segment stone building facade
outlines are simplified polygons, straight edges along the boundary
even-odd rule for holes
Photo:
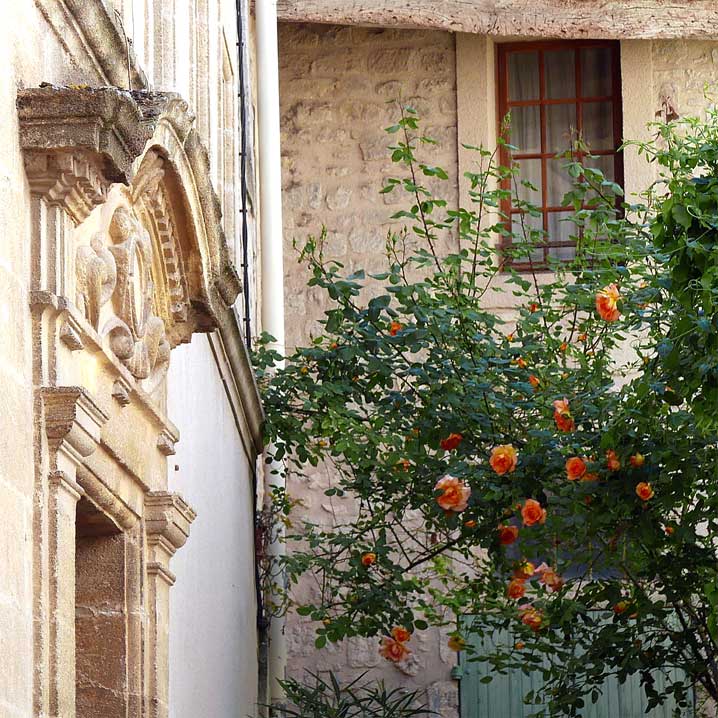
[[[636,139],[648,138],[647,123],[670,114],[699,114],[709,101],[703,87],[718,82],[718,42],[711,38],[717,10],[711,4],[646,2],[641,4],[585,2],[507,3],[424,3],[395,4],[383,2],[337,3],[319,0],[305,3],[280,2],[280,91],[282,112],[287,334],[288,346],[305,344],[325,309],[320,296],[307,287],[292,244],[327,226],[327,254],[340,260],[348,269],[375,269],[382,256],[396,196],[379,194],[383,179],[392,174],[384,128],[396,121],[396,107],[386,103],[399,98],[416,108],[429,135],[440,142],[428,160],[447,169],[452,182],[441,190],[451,206],[468,206],[468,189],[462,175],[472,169],[473,156],[462,145],[495,146],[499,122],[497,58],[499,46],[508,42],[589,39],[617,41],[620,60],[621,137]],[[317,652],[312,646],[313,625],[294,615],[288,623],[289,666],[296,677],[306,669],[333,669],[346,678],[367,670],[393,684],[422,690],[429,705],[446,718],[458,716],[458,681],[451,679],[456,657],[437,630],[412,638],[413,660],[395,667],[378,657],[376,640],[355,639]],[[328,524],[339,507],[322,494],[332,477],[321,470],[307,481],[294,480],[289,489],[302,500],[303,511],[312,521]],[[629,148],[622,155],[625,186],[630,195],[649,185],[653,172]],[[495,295],[490,300],[501,310],[510,311],[510,296]],[[298,588],[299,598],[310,596],[311,585]]]
[[[5,718],[150,718],[255,715],[262,693],[255,573],[254,509],[262,411],[246,352],[244,318],[256,319],[255,280],[251,270],[244,285],[240,270],[244,220],[249,261],[256,255],[252,219],[253,158],[240,156],[240,98],[237,29],[243,27],[251,50],[251,19],[229,0],[20,0],[0,5],[0,187],[0,324],[0,402],[4,423],[0,444],[0,619],[0,714]],[[241,160],[251,194],[242,208]],[[251,80],[251,51],[242,69]],[[250,81],[243,97],[251,116]]]

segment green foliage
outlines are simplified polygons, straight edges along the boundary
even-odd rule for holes
[[[300,256],[310,274],[308,284],[329,298],[321,335],[288,356],[282,369],[265,336],[254,358],[267,412],[266,431],[274,459],[284,459],[291,493],[274,496],[292,544],[284,563],[291,585],[310,572],[320,588],[319,599],[297,610],[317,622],[317,647],[349,636],[386,636],[394,625],[420,630],[452,620],[458,637],[460,615],[480,615],[484,631],[511,628],[526,646],[475,658],[491,661],[497,671],[544,665],[549,715],[576,715],[606,677],[639,674],[651,707],[667,698],[653,689],[652,671],[676,667],[718,699],[716,530],[718,526],[718,295],[718,115],[659,127],[659,140],[637,147],[662,173],[641,204],[627,205],[618,186],[581,162],[588,150],[578,142],[563,156],[575,184],[564,200],[578,247],[574,261],[535,266],[534,251],[546,238],[521,220],[510,227],[501,202],[511,195],[525,218],[540,211],[527,200],[531,186],[519,183],[517,168],[500,166],[496,153],[475,147],[477,171],[469,173],[471,207],[454,209],[440,195],[448,174],[417,156],[433,143],[421,135],[417,115],[409,108],[388,132],[398,140],[391,149],[397,175],[385,182],[382,192],[404,192],[408,200],[388,238],[384,272],[345,274],[342,264],[324,256],[322,235],[309,239]],[[318,466],[332,477],[326,500],[344,504],[346,518],[329,527],[295,520],[290,483]],[[525,598],[509,598],[506,585],[524,561],[548,564],[565,582],[552,585],[538,572],[524,580]],[[461,511],[442,510],[436,481],[449,474],[471,490],[467,507]],[[519,454],[516,469],[499,475],[488,462],[493,447],[510,444]],[[608,321],[596,311],[597,295],[614,283],[619,293],[620,317]],[[520,509],[531,499],[547,510],[545,523],[526,523]],[[585,460],[585,480],[568,481],[565,462],[574,456]],[[678,680],[666,684],[680,706],[688,704],[687,686]],[[501,545],[498,528],[507,524],[520,530],[515,545]],[[554,402],[567,399],[571,416],[555,417]],[[524,603],[534,609],[541,625],[522,619]],[[442,440],[461,433],[459,446],[442,449]],[[611,609],[613,620],[598,624],[595,614]],[[377,557],[369,566],[361,560],[367,552]],[[654,495],[637,495],[643,482]],[[608,466],[609,450],[621,466]]]
[[[286,697],[287,705],[280,708],[275,707],[272,714],[276,718],[408,718],[436,715],[424,706],[419,705],[416,691],[405,691],[401,689],[387,689],[382,682],[364,681],[364,674],[345,685],[341,685],[333,672],[329,672],[326,679],[319,674],[309,672],[310,681],[302,682],[295,679],[280,681]]]

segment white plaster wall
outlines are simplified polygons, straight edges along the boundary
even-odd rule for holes
[[[257,660],[256,606],[253,562],[254,557],[253,490],[249,462],[236,429],[232,412],[206,336],[196,334],[191,344],[173,350],[168,381],[168,413],[176,422],[181,434],[176,455],[169,462],[169,487],[183,496],[197,512],[188,542],[172,559],[171,568],[178,581],[171,590],[170,641],[170,718],[244,718],[256,715]]]

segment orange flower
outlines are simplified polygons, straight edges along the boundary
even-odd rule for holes
[[[537,390],[540,384],[540,380],[534,375],[533,374],[529,376],[529,382],[535,390]]]
[[[392,629],[391,634],[395,641],[401,642],[405,642],[411,639],[411,632],[407,629],[401,626],[399,626]]]
[[[523,597],[526,591],[525,580],[518,578],[513,578],[509,583],[507,589],[507,596],[512,599],[517,600]]]
[[[614,472],[620,470],[621,466],[621,463],[616,453],[613,449],[609,449],[606,453],[607,464],[608,470]]]
[[[443,450],[447,451],[451,451],[457,448],[461,442],[463,438],[462,433],[451,433],[448,437],[440,441],[440,446]]]
[[[617,603],[613,606],[613,610],[616,615],[621,615],[627,611],[630,605],[628,601],[622,600]]]
[[[465,646],[465,641],[462,637],[458,636],[451,636],[448,640],[447,644],[451,651],[459,652],[463,650]]]
[[[381,645],[379,652],[385,659],[397,663],[403,660],[411,654],[411,652],[404,642],[397,641],[389,636],[382,638]]]
[[[635,491],[637,495],[641,500],[646,501],[650,500],[654,495],[654,491],[650,483],[645,482],[641,482],[636,485]]]
[[[411,464],[409,460],[405,458],[401,458],[397,463],[395,467],[398,470],[403,470],[404,472],[408,472],[410,468]]]
[[[517,366],[521,369],[526,369],[527,365],[526,361],[521,357],[519,357],[516,361]]]
[[[630,465],[634,468],[640,468],[645,462],[645,458],[641,453],[636,453],[629,458]]]
[[[468,520],[464,522],[464,526],[468,528],[474,528],[478,525],[476,520]]]
[[[515,567],[513,574],[514,579],[521,580],[525,580],[531,577],[536,572],[536,567],[530,562],[524,559],[522,562]]]
[[[599,478],[598,474],[597,474],[593,472],[588,472],[584,474],[584,475],[581,479],[582,482],[597,481]]]
[[[517,641],[514,645],[514,649],[517,650],[523,650],[525,647],[525,643],[521,641]]]
[[[499,541],[501,545],[511,545],[516,541],[519,535],[519,531],[518,527],[510,525],[503,525],[503,524],[498,527],[499,537]]]
[[[514,335],[513,333],[509,333],[506,337],[507,341],[512,342],[514,339]]]
[[[363,554],[361,558],[361,562],[363,566],[368,568],[376,562],[376,554],[373,552],[368,552]]]
[[[561,352],[565,352],[568,348],[568,343],[564,342],[563,341],[559,348]]]
[[[603,320],[610,322],[616,321],[620,316],[620,312],[617,306],[620,296],[619,290],[614,282],[600,290],[597,294],[595,300],[596,309]]]
[[[403,324],[399,322],[395,321],[393,321],[390,325],[390,335],[392,336],[396,336],[403,328]]]
[[[545,564],[543,564],[536,569],[536,573],[540,575],[539,582],[547,587],[552,593],[560,590],[564,583],[563,578],[552,568]]]
[[[664,531],[667,536],[671,536],[673,535],[675,531],[675,527],[670,525],[667,525],[664,527]]]
[[[586,473],[587,469],[585,461],[579,457],[571,457],[566,462],[565,466],[568,480],[570,481],[574,481],[583,477]]]
[[[518,455],[514,447],[510,445],[500,445],[493,448],[491,454],[489,461],[490,466],[498,475],[502,475],[513,472],[516,468]]]
[[[519,612],[520,620],[534,632],[538,632],[541,628],[543,620],[543,615],[541,611],[529,605],[522,608]]]
[[[531,526],[537,523],[545,523],[547,513],[546,509],[542,508],[540,503],[533,499],[527,499],[521,509],[521,513],[524,525]]]
[[[587,340],[587,335],[586,333],[582,333],[577,336],[579,341],[584,342]]]
[[[553,401],[554,411],[554,420],[557,428],[563,432],[569,432],[575,430],[575,422],[571,414],[568,401],[565,397],[564,399]]]
[[[441,495],[437,497],[437,502],[441,508],[447,511],[460,512],[466,509],[471,492],[470,488],[460,480],[447,474],[437,482],[433,491],[442,491]]]
[[[534,302],[529,305],[529,311],[532,313],[536,312],[538,310],[539,306],[538,304]]]

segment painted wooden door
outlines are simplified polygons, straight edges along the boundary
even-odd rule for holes
[[[505,675],[498,675],[489,664],[466,660],[466,654],[462,653],[456,677],[460,678],[461,718],[527,718],[536,712],[537,706],[523,704],[523,698],[529,691],[540,689],[543,677],[538,673],[526,675],[519,671],[513,671]],[[639,677],[634,675],[621,685],[616,678],[609,679],[603,687],[603,691],[596,704],[591,704],[589,696],[586,701],[587,705],[581,714],[582,718],[672,718],[676,716],[674,702],[670,701],[646,714],[647,701],[640,685]],[[467,630],[468,641],[478,648],[485,641],[510,644],[514,639],[506,632],[497,633],[490,637],[481,638]],[[656,677],[656,689],[660,691],[666,681],[659,673]],[[682,710],[679,718],[693,718],[695,712]],[[494,677],[488,682],[489,674]]]

